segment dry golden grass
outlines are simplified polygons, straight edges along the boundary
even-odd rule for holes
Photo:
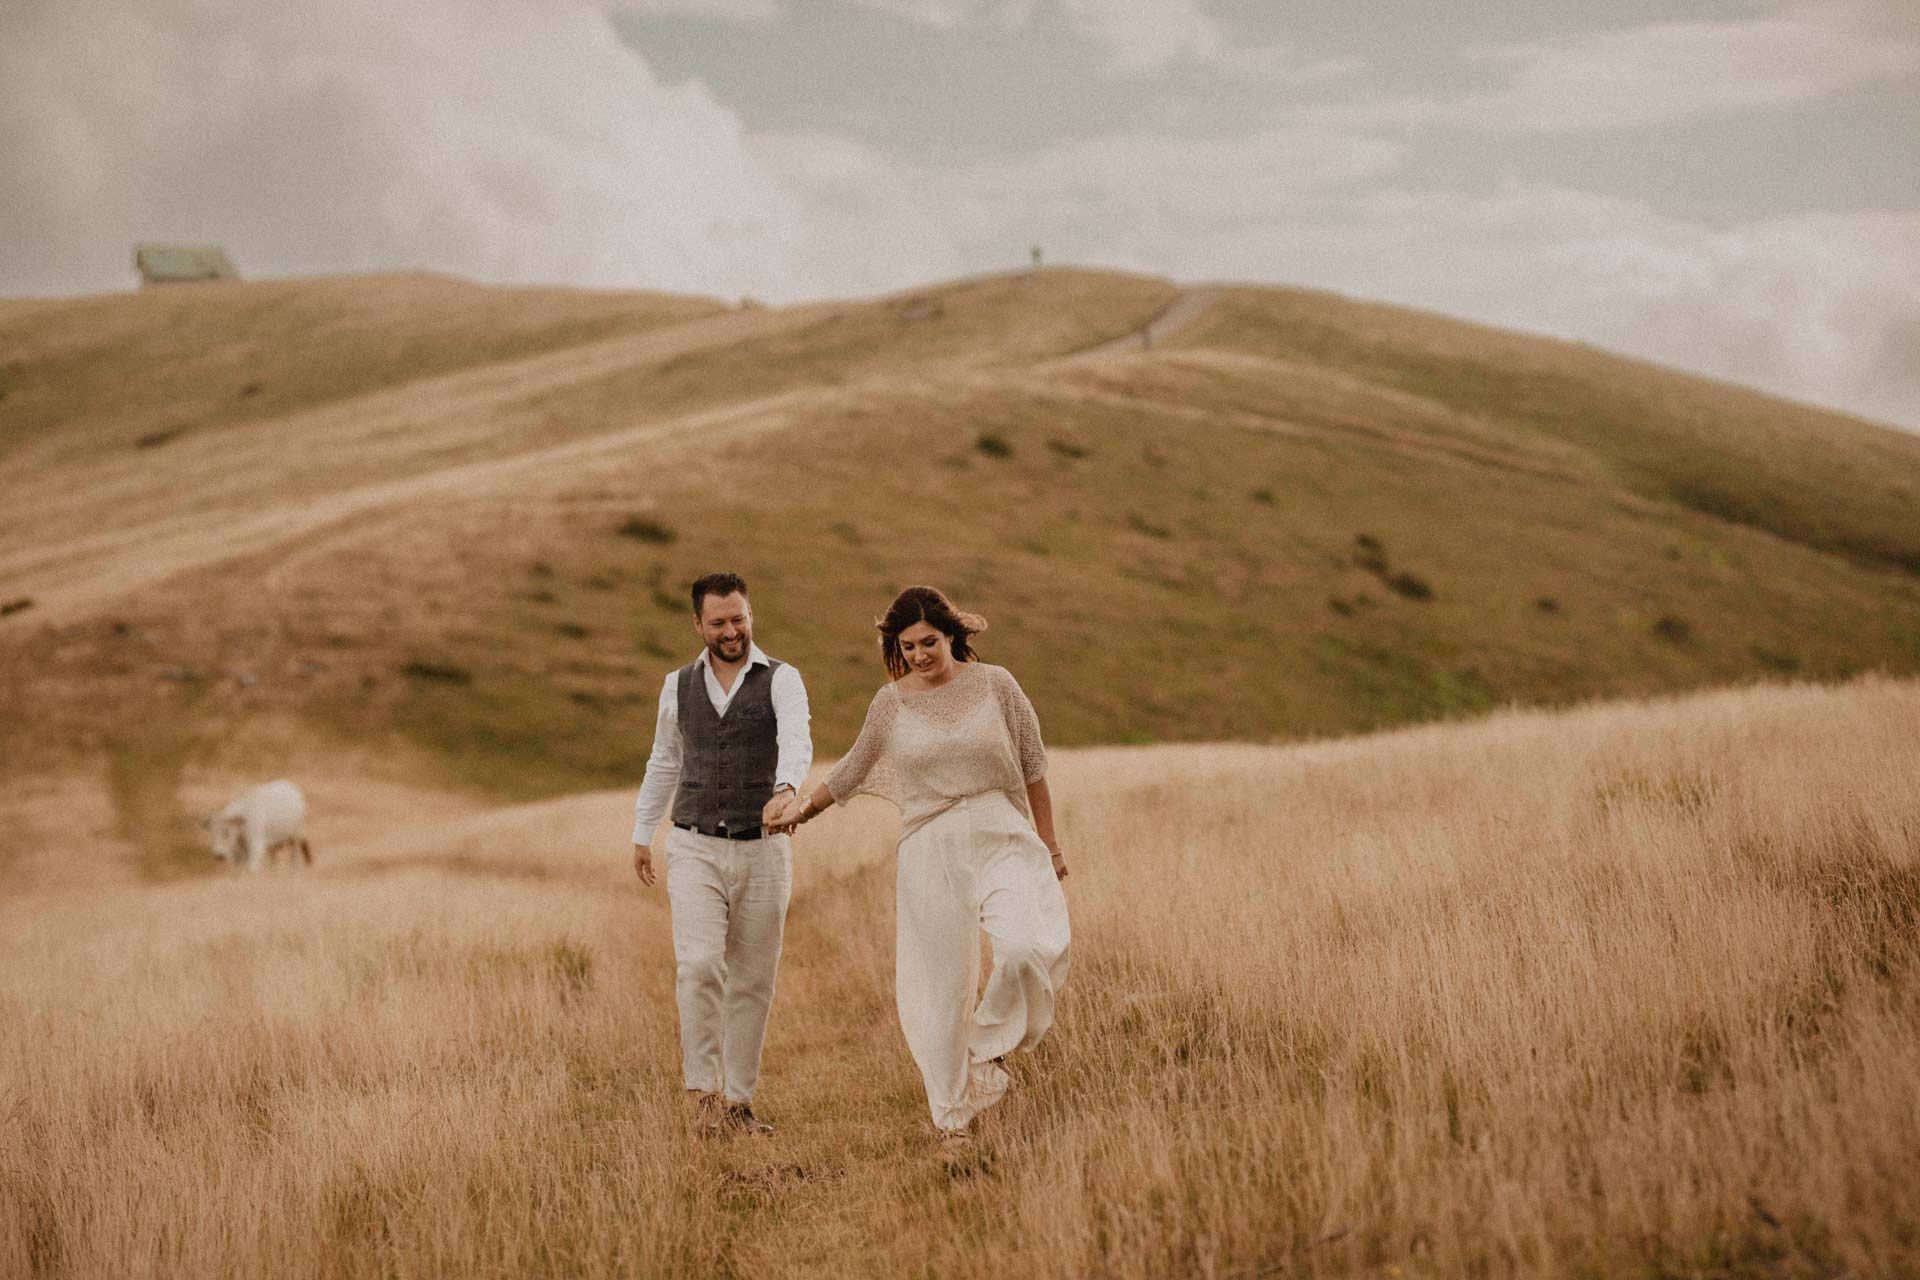
[[[781,1127],[772,1140],[693,1141],[680,1122],[667,910],[625,867],[626,791],[492,810],[409,807],[396,783],[361,796],[336,778],[315,818],[324,860],[317,873],[72,890],[15,880],[0,907],[0,1273],[11,1275],[878,1275],[1118,1277],[1299,1275],[1900,1276],[1920,1272],[1920,990],[1920,684],[1870,679],[1541,712],[1301,746],[1120,748],[1060,753],[1053,773],[1074,866],[1075,967],[1056,1028],[961,1168],[936,1164],[918,1085],[891,1013],[889,815],[882,807],[835,811],[805,832],[759,1107]],[[232,779],[190,776],[189,797],[204,804]]]

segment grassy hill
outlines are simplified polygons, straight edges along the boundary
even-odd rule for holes
[[[823,754],[845,747],[880,676],[869,623],[900,585],[936,582],[991,619],[983,654],[1018,671],[1058,744],[1312,737],[1487,710],[1777,678],[1920,672],[1920,438],[1577,347],[1311,292],[1229,288],[1149,351],[1101,350],[1175,303],[1167,282],[1117,274],[1050,271],[962,282],[869,301],[744,310],[690,298],[488,288],[416,277],[201,286],[79,301],[0,304],[0,604],[31,601],[0,618],[0,745],[14,777],[105,763],[122,815],[167,814],[183,761],[280,762],[346,750],[407,759],[498,794],[531,796],[638,779],[660,678],[695,650],[682,585],[700,571],[728,565],[753,583],[760,640],[807,674]]]

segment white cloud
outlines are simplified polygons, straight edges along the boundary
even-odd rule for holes
[[[1069,30],[1105,50],[1112,73],[1127,74],[1155,71],[1181,61],[1190,61],[1228,72],[1257,75],[1278,83],[1314,84],[1348,75],[1362,67],[1359,59],[1344,58],[1303,61],[1293,49],[1281,45],[1243,46],[1232,43],[1220,23],[1204,10],[1200,0],[1054,0]],[[1016,28],[1025,26],[1032,17],[1034,0],[847,0],[853,4],[946,29],[987,24]]]
[[[906,161],[842,139],[788,135],[759,137],[754,154],[793,191],[805,211],[795,281],[833,281],[830,290],[879,291],[1024,261],[1028,245],[1039,242],[1055,260],[1093,262],[1148,271],[1177,270],[1191,234],[1215,235],[1223,228],[1282,225],[1312,214],[1330,189],[1389,172],[1405,151],[1399,142],[1295,130],[1281,130],[1221,141],[1119,136],[1068,143],[1013,160],[982,160],[948,168]]]
[[[833,139],[757,138],[756,155],[794,189],[805,212],[794,280],[836,283],[828,291],[878,291],[1022,262],[1029,243],[1045,246],[1049,260],[1136,269],[1191,280],[1268,281],[1313,286],[1576,340],[1781,394],[1920,429],[1920,365],[1911,358],[1920,325],[1920,209],[1866,214],[1809,214],[1719,227],[1663,216],[1641,202],[1585,192],[1514,187],[1491,194],[1373,191],[1370,182],[1392,172],[1404,150],[1398,141],[1307,130],[1285,130],[1214,142],[1117,136],[1061,145],[1019,160],[934,168]]]
[[[1024,26],[1031,14],[1031,0],[849,0],[855,5],[892,14],[899,17],[946,29],[977,24],[1011,27]]]
[[[1202,11],[1196,0],[1058,0],[1071,29],[1107,48],[1118,71],[1146,70],[1162,67],[1185,55],[1207,55],[1225,44],[1218,23]]]
[[[760,290],[783,271],[794,208],[749,156],[736,117],[697,84],[663,86],[590,1],[336,0],[321,6],[256,5],[249,0],[106,0],[83,6],[31,0],[0,18],[0,216],[0,288],[9,293],[120,288],[130,283],[129,245],[146,239],[224,242],[247,274],[267,275],[426,267],[500,281],[559,281],[728,292]]]
[[[1647,127],[1718,113],[1784,105],[1817,99],[1870,80],[1920,74],[1920,39],[1889,21],[1883,5],[1843,1],[1795,6],[1753,18],[1723,22],[1668,22],[1531,43],[1470,48],[1468,56],[1506,73],[1500,88],[1446,98],[1387,98],[1311,110],[1306,116],[1327,125],[1366,127],[1437,125],[1507,132],[1549,134]]]
[[[688,16],[746,25],[762,25],[773,21],[781,14],[782,0],[602,0],[603,6],[611,12],[625,11],[648,17]]]
[[[1120,73],[1152,71],[1186,59],[1218,70],[1254,74],[1289,83],[1317,83],[1343,76],[1361,68],[1359,59],[1345,58],[1303,62],[1293,49],[1279,45],[1246,46],[1234,44],[1219,21],[1206,12],[1199,0],[1057,0],[1071,29],[1107,49],[1113,70]]]

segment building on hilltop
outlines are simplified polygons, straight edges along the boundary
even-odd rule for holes
[[[214,246],[186,246],[143,244],[134,246],[134,263],[140,274],[143,286],[170,283],[212,280],[237,280],[240,276],[224,249]]]

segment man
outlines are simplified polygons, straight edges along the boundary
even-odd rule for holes
[[[698,659],[666,677],[660,695],[655,737],[636,805],[633,864],[644,887],[657,883],[651,842],[663,816],[671,811],[665,867],[674,941],[684,1080],[700,1131],[710,1134],[728,1126],[762,1134],[773,1131],[751,1111],[791,888],[791,839],[769,825],[787,798],[805,779],[812,757],[806,689],[794,667],[769,659],[752,641],[752,616],[745,581],[730,572],[698,578],[691,587],[696,629],[705,645]]]

